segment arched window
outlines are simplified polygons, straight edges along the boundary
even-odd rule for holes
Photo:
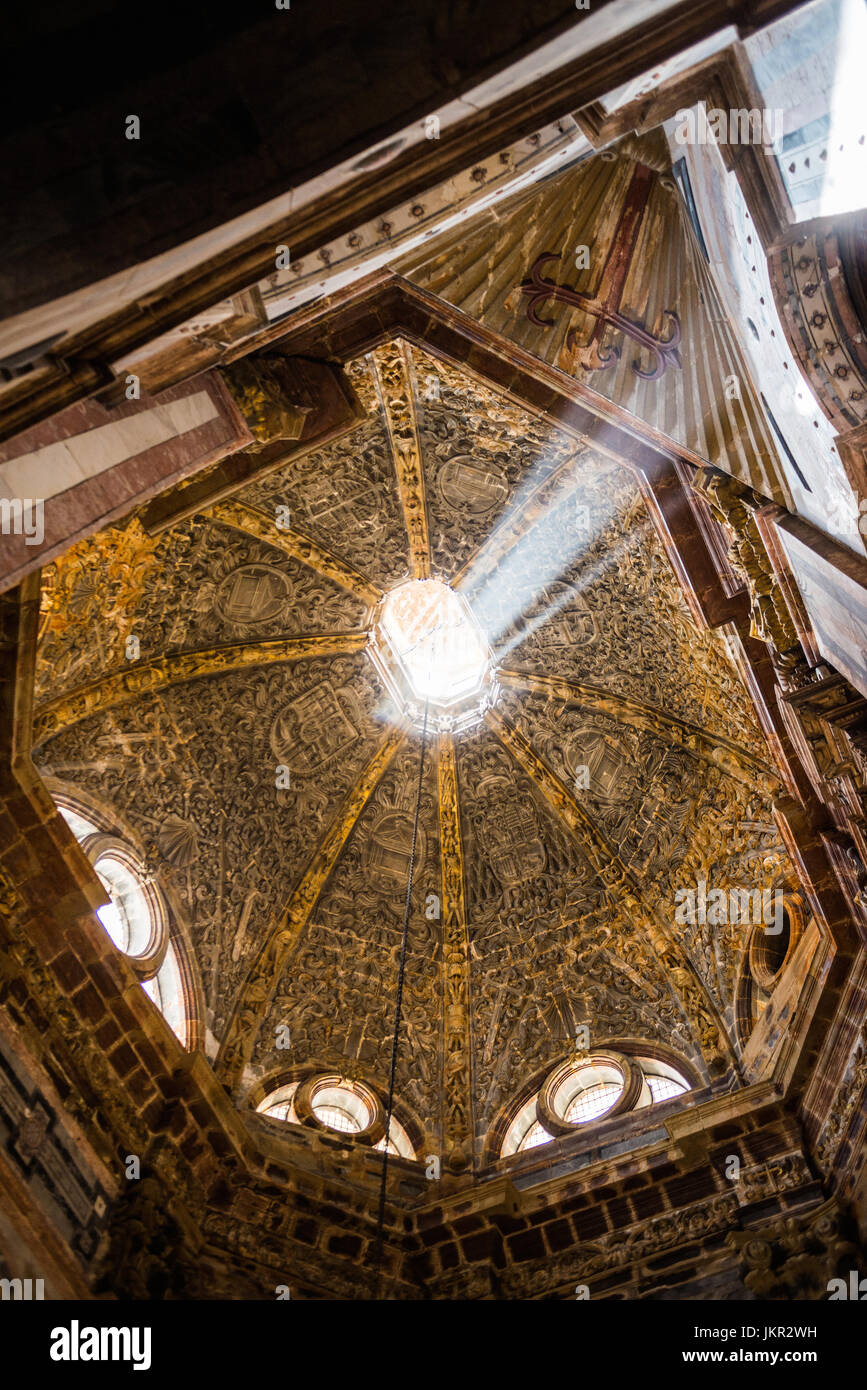
[[[690,1089],[689,1083],[677,1069],[671,1065],[652,1057],[638,1057],[636,1059],[642,1070],[645,1079],[647,1095],[643,1093],[636,1108],[659,1103],[686,1092]]]
[[[541,1146],[595,1121],[614,1115],[651,1106],[687,1092],[691,1087],[690,1081],[671,1064],[650,1056],[628,1057],[616,1052],[604,1052],[562,1063],[549,1074],[542,1086],[521,1105],[508,1127],[500,1152],[503,1157]]]
[[[140,876],[131,857],[120,846],[102,850],[96,847],[96,841],[104,837],[86,836],[82,842],[84,846],[93,845],[96,851],[93,861],[95,871],[111,900],[109,904],[97,909],[97,916],[119,950],[127,955],[139,958],[147,955],[155,946],[154,935],[159,933],[160,924],[156,921]]]
[[[653,1103],[657,1103],[682,1093],[689,1089],[686,1085],[667,1077],[655,1076],[648,1076],[648,1086],[650,1090]]]
[[[137,974],[142,988],[159,1010],[183,1045],[189,1046],[189,1014],[180,957],[171,939],[169,913],[161,892],[152,880],[134,849],[124,840],[100,827],[77,807],[57,797],[56,805],[90,861],[110,901],[96,910],[99,920],[117,949],[127,957]]]
[[[188,1026],[186,998],[179,960],[171,941],[168,942],[163,962],[158,971],[149,979],[141,982],[143,989],[162,1014],[169,1026],[183,1044],[188,1047]]]
[[[549,1133],[539,1121],[534,1121],[526,1132],[518,1147],[520,1151],[522,1151],[542,1145],[550,1141],[553,1137]]]
[[[99,833],[99,827],[81,814],[73,807],[58,800],[57,805],[60,812],[76,839],[80,842],[89,835]]]
[[[338,1076],[314,1074],[302,1081],[295,1081],[271,1091],[257,1106],[258,1113],[292,1124],[312,1123],[313,1127],[364,1138],[372,1142],[371,1147],[380,1152],[385,1150],[385,1117],[381,1101],[368,1086]],[[389,1130],[388,1152],[410,1159],[416,1159],[414,1147],[404,1126],[392,1115]]]
[[[504,1156],[512,1153],[526,1150],[549,1142],[553,1137],[536,1117],[536,1094],[534,1093],[524,1104],[515,1116],[509,1128],[501,1151]]]

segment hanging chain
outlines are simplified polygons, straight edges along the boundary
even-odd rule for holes
[[[379,1298],[388,1162],[389,1154],[388,1149],[394,1100],[395,1081],[402,1003],[411,901],[423,784],[429,701],[426,697],[421,743],[416,803],[411,845],[398,975],[394,1030],[393,1034],[384,1142],[376,1233],[374,1248],[375,1288],[375,1297]]]

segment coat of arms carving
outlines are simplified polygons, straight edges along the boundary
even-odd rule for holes
[[[227,622],[242,624],[265,623],[277,615],[291,602],[293,590],[290,580],[280,569],[268,564],[247,564],[234,569],[223,580],[218,589],[215,601],[217,610]]]
[[[298,697],[280,711],[272,725],[270,738],[271,748],[278,761],[287,763],[294,774],[309,774],[324,766],[356,740],[359,728],[350,716],[356,714],[354,698],[343,691],[336,691],[328,681],[323,681]]]
[[[506,776],[494,775],[484,779],[479,785],[480,808],[474,819],[475,830],[481,848],[500,884],[506,886],[537,877],[546,867],[546,855],[534,806],[519,790],[512,779]]]

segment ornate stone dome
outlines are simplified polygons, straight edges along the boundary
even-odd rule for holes
[[[484,1161],[486,1140],[530,1085],[571,1051],[577,1026],[588,1023],[594,1047],[671,1048],[704,1084],[735,1084],[737,975],[751,928],[677,922],[678,890],[703,879],[720,888],[760,889],[785,882],[790,869],[771,814],[775,780],[753,712],[721,636],[697,628],[631,467],[580,434],[546,420],[432,351],[396,338],[348,364],[363,420],[325,448],[294,455],[208,510],[149,534],[146,512],[75,546],[44,575],[34,754],[52,789],[129,826],[166,896],[190,963],[191,1001],[217,1075],[241,1099],[279,1074],[314,1067],[386,1091],[426,692],[429,699],[396,1092],[403,1121],[457,1173]]]

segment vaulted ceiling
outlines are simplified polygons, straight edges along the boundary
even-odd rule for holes
[[[36,763],[55,789],[77,792],[116,817],[145,848],[196,963],[210,1053],[220,1077],[240,1095],[288,1059],[274,1049],[275,1029],[289,1025],[293,1064],[315,1062],[387,1087],[404,898],[421,750],[420,731],[401,720],[366,649],[381,596],[410,578],[440,578],[464,595],[491,643],[501,694],[474,729],[427,738],[396,1093],[421,1132],[458,1172],[469,1164],[504,1105],[568,1050],[577,1023],[589,1018],[594,1047],[629,1038],[673,1047],[705,1081],[736,1076],[735,982],[748,928],[677,924],[676,892],[705,878],[719,888],[777,886],[791,874],[771,813],[776,782],[764,739],[721,635],[697,629],[631,469],[576,434],[553,427],[476,377],[397,338],[348,364],[365,418],[338,442],[300,457],[156,536],[135,517],[75,546],[44,574],[34,736]],[[291,786],[274,785],[277,766],[289,766]]]

